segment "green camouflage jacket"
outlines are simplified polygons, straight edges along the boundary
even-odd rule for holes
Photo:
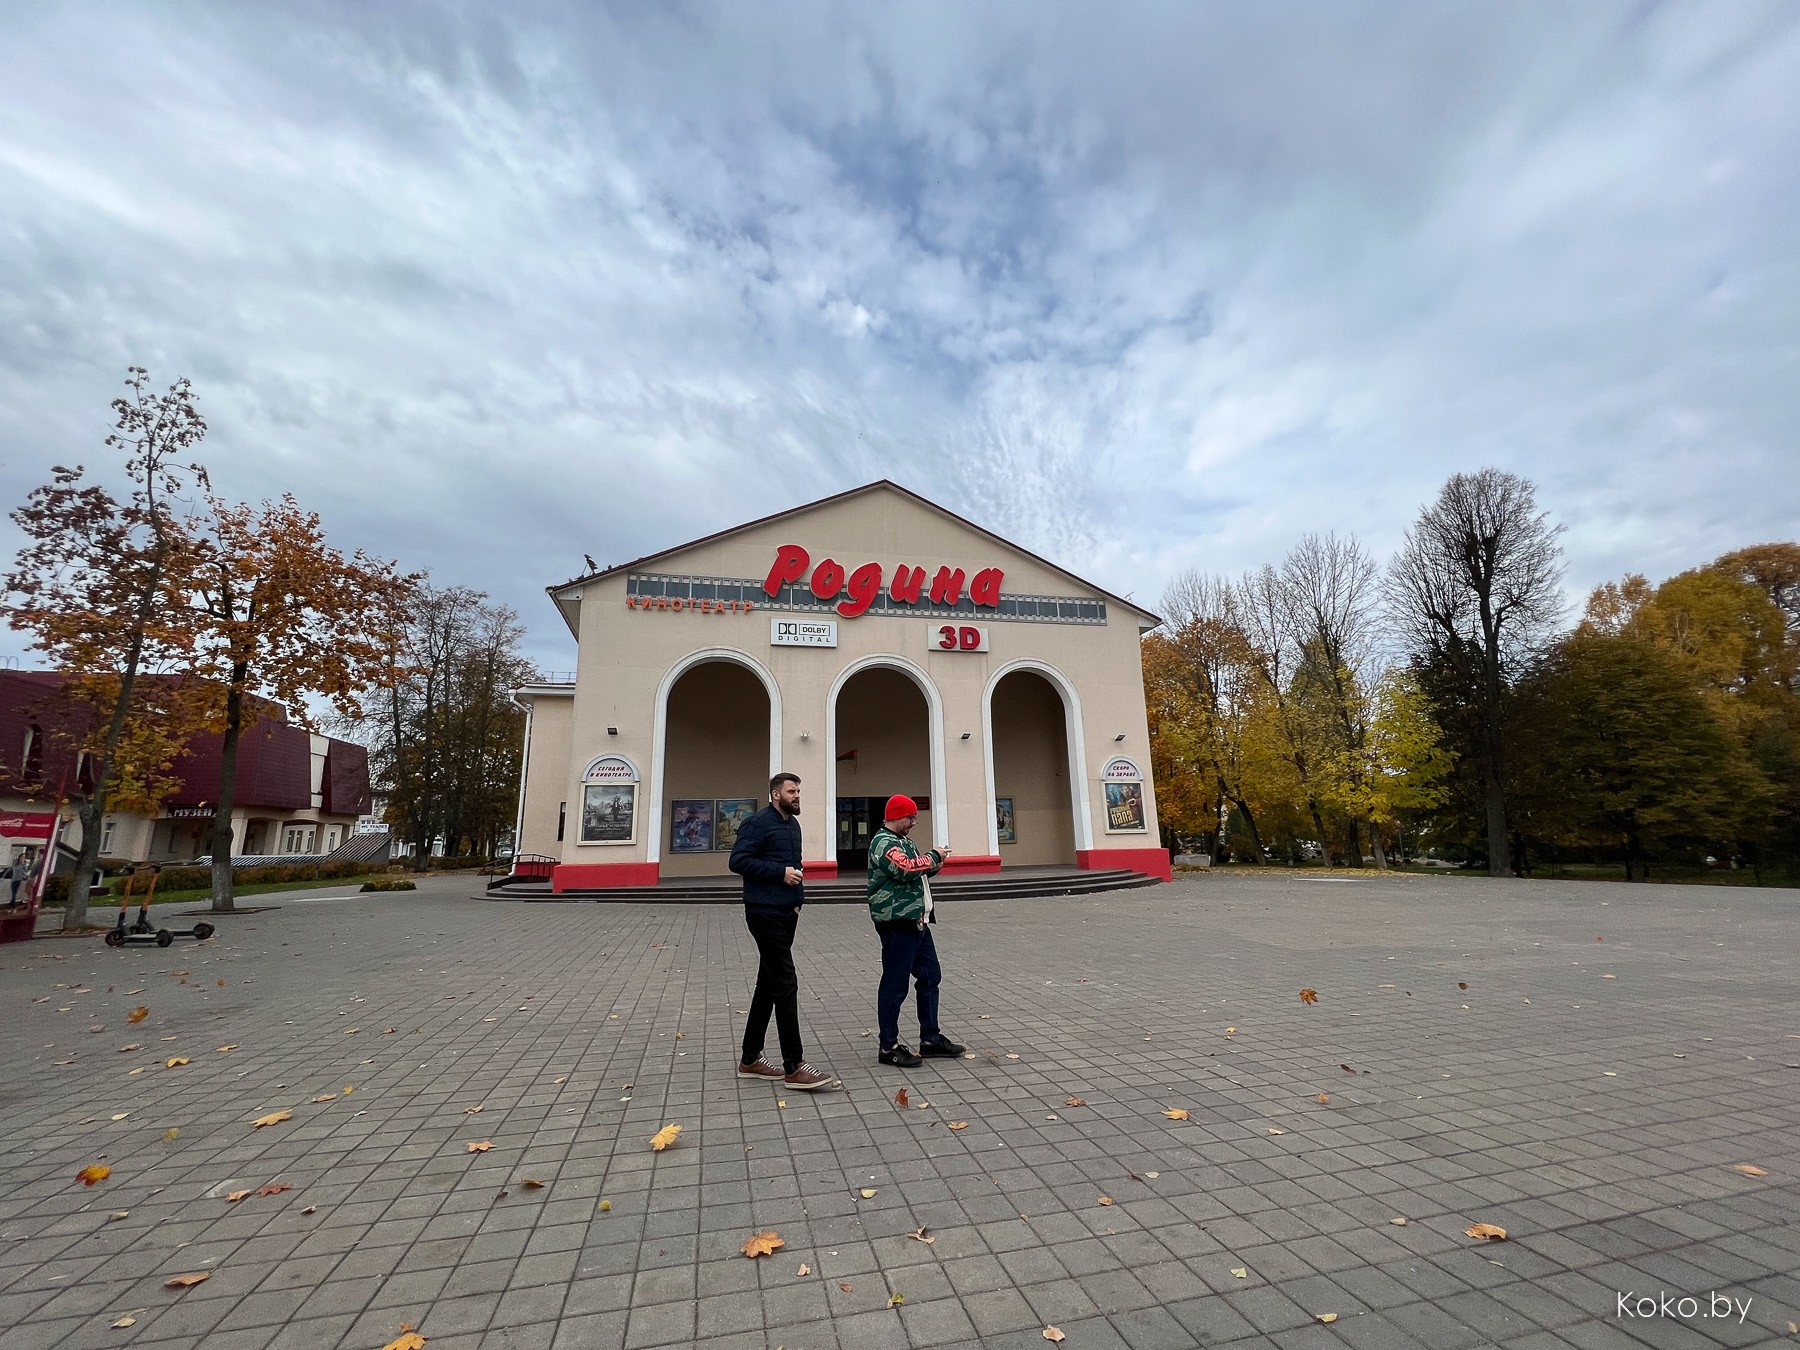
[[[870,841],[868,858],[868,900],[872,918],[878,923],[923,919],[925,912],[924,878],[936,873],[943,866],[943,857],[935,848],[922,855],[909,838],[883,827]]]

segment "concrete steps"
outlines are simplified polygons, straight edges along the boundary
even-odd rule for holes
[[[1129,870],[1082,870],[1070,868],[933,878],[933,900],[948,902],[974,900],[1039,898],[1090,894],[1159,884],[1157,878]],[[734,878],[667,879],[654,887],[579,889],[552,894],[548,882],[501,882],[490,887],[487,898],[532,903],[558,903],[569,902],[742,904],[741,884]],[[866,904],[866,885],[861,877],[807,882],[807,904]]]

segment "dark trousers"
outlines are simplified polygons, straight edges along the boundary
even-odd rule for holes
[[[761,953],[754,993],[749,1008],[742,1050],[742,1063],[754,1063],[762,1054],[771,1012],[776,1020],[784,1071],[791,1074],[804,1059],[797,1004],[798,981],[791,950],[800,913],[796,910],[768,912],[746,910],[747,928]]]
[[[922,1042],[939,1037],[938,1007],[941,970],[930,928],[897,924],[879,929],[882,945],[882,974],[878,994],[878,1028],[881,1049],[890,1048],[899,1041],[898,1024],[899,1013],[906,997],[908,978],[913,979]]]

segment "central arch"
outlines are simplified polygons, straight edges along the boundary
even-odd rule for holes
[[[944,757],[943,706],[941,696],[926,670],[900,655],[872,655],[855,661],[841,670],[829,690],[826,707],[826,775],[824,811],[829,812],[834,849],[839,782],[838,759],[839,750],[838,713],[840,694],[855,675],[870,670],[891,670],[905,676],[916,686],[925,700],[928,748],[931,842],[934,847],[948,844],[949,814]]]

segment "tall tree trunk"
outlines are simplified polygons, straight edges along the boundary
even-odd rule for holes
[[[1372,851],[1376,867],[1380,870],[1388,870],[1390,865],[1385,849],[1381,828],[1372,814],[1366,822],[1372,846]]]
[[[1265,861],[1261,836],[1254,815],[1246,801],[1240,797],[1230,797],[1231,802],[1242,815],[1251,838],[1254,854],[1252,861],[1254,865],[1262,865]]]
[[[1512,866],[1500,747],[1497,743],[1497,732],[1489,725],[1484,729],[1480,770],[1482,779],[1489,864],[1488,870],[1491,877],[1505,877],[1512,875]]]
[[[1350,848],[1347,857],[1347,864],[1351,867],[1361,869],[1364,865],[1361,824],[1353,815],[1347,822]]]
[[[235,912],[232,865],[232,818],[235,802],[235,784],[243,708],[243,687],[247,674],[247,664],[234,664],[227,693],[225,722],[220,751],[220,792],[212,828],[212,911],[217,912]]]
[[[82,839],[77,854],[63,920],[64,931],[74,931],[86,926],[90,891],[100,852],[101,833],[105,806],[105,784],[97,781],[93,796],[83,802],[78,812],[82,830]],[[55,842],[53,828],[52,838],[45,842],[45,854],[40,865],[46,872],[53,870],[56,860],[49,852]]]
[[[1310,816],[1314,824],[1324,864],[1328,870],[1335,866],[1330,840],[1316,799],[1309,796],[1307,803]]]

